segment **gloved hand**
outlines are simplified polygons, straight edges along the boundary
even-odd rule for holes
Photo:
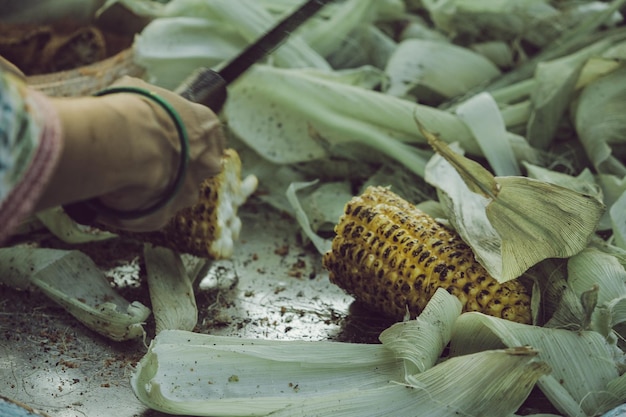
[[[149,207],[159,200],[174,179],[180,159],[180,146],[175,124],[163,108],[148,98],[132,93],[117,93],[98,97],[70,98],[56,98],[51,101],[61,120],[64,147],[59,165],[37,208],[43,208],[97,197],[105,206],[120,210],[134,210]],[[225,141],[219,120],[213,112],[204,106],[190,102],[170,91],[156,87],[134,78],[124,77],[116,82],[113,86],[137,86],[157,93],[178,112],[188,132],[190,160],[184,184],[173,200],[154,214],[135,220],[124,220],[102,216],[96,221],[121,229],[133,231],[146,231],[160,229],[178,210],[192,205],[197,201],[200,182],[220,172]]]

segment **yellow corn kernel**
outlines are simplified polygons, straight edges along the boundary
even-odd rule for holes
[[[413,318],[420,313],[438,288],[443,288],[460,299],[464,311],[476,311],[514,321],[524,323],[531,323],[530,293],[517,279],[500,284],[477,262],[471,248],[453,231],[438,223],[434,219],[384,187],[370,187],[360,196],[356,196],[346,205],[344,214],[335,228],[336,235],[332,243],[332,249],[323,256],[323,265],[329,272],[330,280],[360,301],[374,310],[399,320],[408,312]]]
[[[241,161],[236,151],[232,149],[227,149],[223,158],[223,169],[219,175],[207,179],[201,184],[199,199],[195,205],[186,209],[179,211],[173,219],[162,229],[154,232],[140,233],[119,232],[123,235],[159,246],[164,246],[182,253],[187,253],[200,257],[216,259],[231,257],[234,249],[234,241],[238,239],[241,228],[241,222],[237,214],[238,209],[256,189],[258,182],[257,178],[251,175],[241,180]]]

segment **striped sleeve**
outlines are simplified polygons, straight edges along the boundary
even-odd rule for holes
[[[4,242],[23,218],[32,213],[35,205],[53,171],[59,156],[61,147],[61,136],[59,119],[49,101],[45,96],[27,87],[21,79],[10,73],[0,71],[0,242]]]

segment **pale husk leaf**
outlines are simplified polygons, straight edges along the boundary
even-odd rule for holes
[[[307,416],[316,415],[349,416],[387,416],[410,417],[415,416],[436,417],[461,416],[470,417],[478,415],[508,417],[517,409],[528,395],[538,378],[547,373],[549,369],[545,363],[533,361],[535,352],[529,348],[488,351],[450,359],[410,378],[406,384],[396,384],[371,390],[363,390],[339,393],[320,400],[308,399],[301,404],[295,404],[280,411],[274,416]]]
[[[311,226],[314,231],[332,231],[342,215],[346,204],[353,196],[353,192],[349,181],[338,181],[321,183],[307,194],[302,197],[302,205],[308,216]]]
[[[425,88],[447,99],[467,93],[470,89],[487,82],[500,74],[499,70],[492,62],[480,55],[468,49],[446,42],[418,39],[408,39],[399,43],[389,59],[385,71],[389,77],[389,85],[386,92],[394,96],[403,97],[410,95],[416,87]]]
[[[165,5],[149,6],[142,11],[151,17],[155,17],[138,36],[134,46],[137,62],[146,68],[152,82],[171,89],[175,88],[189,76],[197,67],[217,67],[234,56],[272,27],[279,17],[270,13],[259,2],[252,0],[242,0],[235,2],[228,0],[218,0],[209,2],[198,0],[176,0]],[[298,35],[292,35],[281,46],[272,53],[271,59],[274,65],[285,67],[330,69],[330,65]]]
[[[451,351],[453,355],[463,355],[473,352],[505,346],[531,346],[539,352],[538,359],[547,363],[552,370],[550,374],[539,379],[538,385],[556,408],[567,416],[591,416],[609,409],[621,403],[626,397],[626,391],[617,397],[610,392],[607,384],[619,377],[617,364],[622,358],[616,356],[616,348],[601,335],[594,331],[574,331],[525,325],[477,313],[465,313],[457,320],[451,342]],[[623,351],[617,353],[623,357]]]
[[[455,320],[461,313],[462,306],[458,298],[451,295],[444,289],[439,288],[420,315],[414,320],[396,323],[381,333],[379,337],[380,341],[397,355],[397,357],[405,360],[406,376],[425,371],[433,366],[441,356],[444,348],[448,345]]]
[[[482,415],[508,416],[514,412],[529,394],[537,379],[549,370],[545,364],[534,360],[535,352],[528,348],[490,351],[451,359],[413,376],[403,383],[402,361],[382,345],[369,345],[323,342],[248,340],[239,338],[204,335],[180,331],[163,331],[153,341],[148,352],[138,365],[131,379],[132,388],[143,403],[153,409],[180,415],[211,416],[301,416],[322,415],[345,416],[419,416],[441,417],[455,415],[474,416],[478,411]]]
[[[624,268],[614,256],[593,248],[588,248],[583,251],[575,255],[568,259],[568,282],[574,291],[579,295],[588,290],[595,285],[599,285],[599,292],[597,301],[599,305],[610,301],[617,297],[626,295],[626,271]]]
[[[623,236],[626,232],[622,232],[618,222],[617,225],[611,217],[615,215],[619,218],[623,210],[620,213],[620,208],[615,208],[616,212],[612,212],[615,203],[626,191],[626,177],[621,177],[613,175],[606,175],[600,174],[596,176],[596,180],[601,188],[604,202],[608,209],[600,221],[599,230],[607,230],[612,229],[617,239],[619,234]],[[626,249],[623,245],[622,248]]]
[[[368,25],[361,25],[351,33],[350,37],[339,44],[335,38],[337,44],[333,52],[326,57],[329,62],[334,69],[339,69],[358,68],[365,65],[370,65],[382,70],[385,66],[389,58],[397,46],[395,39],[387,32],[378,27],[374,22]]]
[[[596,80],[585,87],[580,96],[575,112],[575,124],[576,130],[589,158],[598,172],[617,175],[623,177],[626,172],[626,167],[613,152],[612,146],[624,143],[623,131],[626,127],[626,122],[622,110],[623,104],[626,100],[626,90],[623,86],[626,79],[626,65]]]
[[[599,54],[611,44],[608,39],[600,41],[563,58],[545,62],[540,62],[537,66],[534,77],[536,83],[531,96],[532,111],[527,124],[527,139],[534,146],[545,150],[551,142],[565,112],[569,107],[574,96],[575,90],[583,67],[588,59]]]
[[[571,256],[584,249],[595,231],[600,218],[605,208],[601,201],[590,195],[578,193],[570,189],[524,177],[500,177],[496,180],[501,187],[497,198],[487,208],[487,216],[493,226],[503,238],[502,243],[503,277],[517,277],[530,267],[540,261],[551,257],[564,258]]]
[[[492,40],[490,41],[475,43],[471,45],[472,50],[482,55],[494,63],[499,68],[509,68],[513,66],[514,60],[514,53],[512,47],[505,42],[497,40]]]
[[[145,244],[143,253],[146,266],[147,279],[150,295],[151,304],[154,316],[157,334],[164,330],[193,330],[197,322],[198,311],[191,280],[183,264],[180,254],[169,249]]]
[[[388,386],[390,380],[396,380],[402,378],[402,362],[382,345],[365,345],[329,342],[278,341],[248,340],[237,337],[224,337],[177,331],[163,331],[153,341],[148,352],[139,363],[132,377],[131,383],[135,393],[142,402],[151,408],[168,413],[201,416],[247,416],[266,415],[308,398],[323,398],[337,393]]]
[[[110,239],[118,236],[109,232],[86,226],[80,225],[73,221],[60,206],[52,208],[40,211],[35,214],[36,218],[43,224],[48,231],[64,242],[73,244],[77,244]]]
[[[327,146],[318,142],[322,138],[330,147],[348,143],[358,143],[379,151],[399,160],[413,170],[420,169],[414,165],[423,159],[411,158],[411,147],[399,146],[405,142],[417,144],[426,144],[426,140],[416,128],[415,117],[419,118],[426,128],[436,131],[444,138],[459,141],[468,152],[481,152],[470,132],[455,115],[429,107],[423,106],[378,92],[330,79],[324,73],[302,70],[291,70],[257,65],[233,86],[224,110],[230,129],[261,156],[276,163],[292,163],[319,159],[327,156]]]
[[[332,4],[336,8],[324,19],[319,19],[311,21],[302,32],[303,39],[315,50],[320,54],[325,57],[333,53],[341,43],[342,40],[349,39],[352,32],[374,20],[377,14],[378,3],[383,3],[379,0],[349,0],[341,3]]]
[[[309,216],[297,197],[297,191],[310,187],[316,184],[319,181],[312,181],[310,182],[302,182],[290,184],[286,192],[286,196],[294,212],[295,217],[303,232],[312,242],[319,253],[323,255],[331,249],[331,240],[320,237],[313,228]],[[339,215],[335,221],[338,221]]]
[[[435,24],[441,30],[448,33],[464,34],[466,36],[482,36],[490,38],[507,40],[517,37],[522,37],[536,44],[543,44],[554,38],[556,30],[552,28],[555,18],[559,16],[558,11],[545,0],[519,0],[514,2],[502,1],[455,0],[424,0],[423,2]]]
[[[624,192],[614,203],[611,207],[609,212],[613,231],[614,233],[614,239],[615,245],[626,250],[626,190]]]
[[[534,281],[532,299],[533,313],[537,319],[532,323],[543,326],[573,330],[578,330],[582,328],[582,318],[584,313],[580,298],[570,287],[567,283],[567,259],[560,259],[553,258],[542,261],[525,273],[524,276]]]
[[[553,184],[518,176],[494,177],[481,165],[451,150],[445,143],[430,135],[430,141],[440,155],[434,156],[428,164],[426,180],[439,189],[443,195],[442,200],[446,205],[449,219],[466,242],[472,247],[477,258],[492,276],[502,282],[517,278],[532,266],[545,259],[552,257],[563,258],[571,256],[585,248],[595,230],[605,206],[595,197]]]
[[[528,163],[524,163],[528,177],[551,183],[569,188],[582,194],[590,195],[603,202],[607,208],[611,207],[622,192],[626,191],[626,181],[611,175],[595,175],[587,168],[583,169],[576,177],[559,172],[554,171]],[[598,230],[608,230],[612,228],[610,216],[610,210],[606,210],[601,217],[597,227]]]
[[[246,44],[245,39],[228,27],[221,26],[202,17],[186,16],[173,16],[156,19],[146,26],[140,34],[136,36],[133,46],[136,62],[146,69],[148,79],[151,83],[174,90],[180,84],[196,69],[200,67],[214,67],[231,57],[236,55]]]
[[[45,294],[63,307],[76,318],[92,330],[114,341],[128,340],[144,336],[143,324],[150,313],[149,309],[137,301],[130,303],[113,290],[105,276],[89,257],[81,252],[50,249],[40,249],[16,246],[0,249],[0,279],[9,285],[17,285],[22,288],[29,284],[38,288]]]
[[[465,101],[456,108],[456,114],[468,127],[481,148],[482,152],[494,173],[499,176],[512,175],[520,175],[521,171],[510,141],[508,140],[505,123],[497,103],[489,93],[484,92],[476,95]]]
[[[597,308],[592,312],[591,321],[591,328],[608,337],[613,327],[626,320],[626,271],[621,263],[613,256],[594,248],[588,248],[568,260],[568,284],[579,297],[585,292],[596,286],[598,287],[597,302]]]
[[[568,188],[579,193],[594,196],[597,200],[602,200],[603,196],[602,189],[596,184],[595,179],[590,170],[586,168],[580,172],[576,177],[559,172],[550,170],[539,166],[524,162],[523,165],[526,170],[528,177],[534,179]]]

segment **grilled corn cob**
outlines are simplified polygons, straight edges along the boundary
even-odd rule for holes
[[[471,249],[456,233],[438,223],[432,218],[384,187],[370,187],[360,196],[356,196],[346,205],[344,214],[335,228],[336,235],[333,240],[331,250],[323,255],[323,265],[328,270],[331,281],[374,310],[399,320],[409,312],[412,318],[421,312],[437,288],[441,287],[460,299],[464,311],[476,311],[522,323],[531,323],[530,294],[520,281],[515,280],[500,284],[477,262]]]
[[[160,231],[139,233],[133,232],[114,231],[122,235],[159,246],[166,247],[182,253],[186,253],[205,258],[219,259],[231,257],[234,249],[234,241],[238,238],[241,228],[241,221],[236,213],[238,209],[256,189],[258,183],[257,178],[251,175],[241,180],[241,161],[236,151],[232,149],[227,149],[223,158],[223,170],[219,175],[205,180],[201,183],[199,201],[193,206],[178,212],[174,218]]]

